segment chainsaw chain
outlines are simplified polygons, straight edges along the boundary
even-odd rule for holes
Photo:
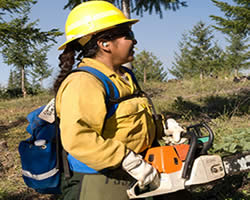
[[[226,174],[230,175],[234,175],[239,174],[243,172],[250,172],[250,151],[248,152],[246,152],[237,154],[230,156],[224,157],[222,158],[226,173]]]

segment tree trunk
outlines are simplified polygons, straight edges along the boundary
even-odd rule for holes
[[[43,88],[43,78],[40,82],[40,86],[42,90]]]
[[[122,10],[125,16],[130,19],[131,18],[130,13],[130,0],[123,0],[121,1],[122,5]]]
[[[239,74],[237,69],[235,67],[234,72],[234,76],[237,77],[238,77],[238,73]]]
[[[204,73],[200,72],[200,80],[203,80],[203,74]]]
[[[146,67],[144,67],[144,82],[145,84],[147,80],[146,73],[147,75],[146,71]]]
[[[25,86],[25,71],[23,66],[21,69],[21,87],[23,95],[24,99],[25,98],[27,94]]]

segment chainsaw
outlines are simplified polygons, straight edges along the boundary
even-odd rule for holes
[[[250,152],[243,153],[239,155],[222,158],[220,155],[209,155],[207,151],[211,148],[214,140],[214,134],[210,127],[205,122],[187,127],[186,133],[182,137],[188,138],[188,144],[180,144],[169,146],[161,146],[149,148],[144,159],[158,170],[160,174],[160,185],[156,187],[155,185],[150,184],[143,188],[140,188],[138,182],[133,183],[127,193],[130,199],[150,197],[158,195],[170,193],[190,187],[190,186],[204,184],[223,178],[227,174],[229,175],[250,170]]]

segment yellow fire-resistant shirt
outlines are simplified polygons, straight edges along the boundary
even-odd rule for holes
[[[118,167],[129,149],[139,153],[150,147],[155,137],[155,126],[152,115],[150,105],[145,97],[133,98],[119,103],[116,113],[104,122],[107,111],[105,101],[105,90],[101,82],[92,75],[85,72],[77,72],[70,75],[64,80],[59,89],[56,100],[56,108],[60,122],[61,137],[63,146],[67,152],[77,159],[95,170],[100,170],[111,167]],[[121,98],[122,97],[132,94],[136,88],[129,73],[125,72],[126,80],[101,63],[93,59],[85,58],[79,66],[89,66],[97,69],[109,77],[118,89]]]

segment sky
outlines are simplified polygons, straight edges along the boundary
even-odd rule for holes
[[[141,20],[133,26],[133,30],[138,43],[137,42],[135,54],[145,50],[151,52],[163,63],[163,66],[166,71],[170,68],[174,59],[174,55],[179,49],[178,44],[181,40],[183,33],[191,30],[199,21],[203,21],[207,25],[215,25],[215,22],[210,19],[209,15],[223,16],[223,14],[218,7],[213,4],[211,0],[186,0],[189,7],[183,7],[176,11],[166,10],[168,11],[163,10],[163,19],[154,13],[150,15],[148,13],[144,13],[142,18],[132,13],[131,18],[135,18]],[[44,32],[54,28],[59,28],[60,31],[64,32],[64,26],[68,15],[70,11],[69,9],[65,10],[62,8],[67,4],[68,0],[38,0],[38,3],[32,6],[30,17],[32,21],[39,19],[38,25]],[[44,82],[44,87],[52,87],[54,79],[58,70],[58,56],[63,52],[56,50],[65,40],[65,35],[64,35],[57,38],[57,42],[49,52],[48,55],[48,63],[53,69],[53,75]],[[8,66],[3,63],[2,57],[0,54],[0,61],[1,69],[0,78],[0,86],[6,87],[8,82],[9,72],[13,66]],[[224,48],[226,44],[224,37],[220,32],[214,30],[215,39],[222,48]],[[231,4],[233,0],[222,0]],[[173,78],[169,72],[168,74],[168,79]]]

